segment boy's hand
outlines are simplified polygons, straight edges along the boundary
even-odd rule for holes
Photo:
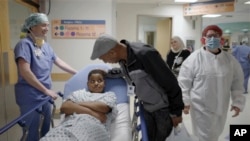
[[[105,123],[107,119],[107,118],[106,114],[99,112],[95,111],[92,113],[92,117],[93,116],[99,120],[102,122],[100,123]]]

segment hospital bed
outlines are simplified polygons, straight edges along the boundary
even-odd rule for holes
[[[131,122],[130,111],[129,98],[127,95],[127,84],[124,78],[124,75],[120,69],[115,69],[110,66],[106,64],[102,63],[103,64],[92,64],[85,67],[72,77],[65,83],[64,91],[62,95],[62,93],[58,93],[61,97],[65,98],[74,91],[80,89],[87,88],[87,77],[89,72],[94,69],[103,69],[109,72],[106,81],[105,91],[112,91],[116,93],[117,99],[117,104],[118,114],[116,118],[113,122],[111,126],[111,141],[148,141],[147,136],[146,128],[143,114],[143,110],[139,101],[135,96],[134,101],[134,105],[132,121]],[[28,112],[26,114],[22,115],[0,129],[0,135],[8,130],[17,123],[24,129],[28,129],[25,125],[25,121],[23,121],[23,118],[33,111],[39,112],[39,108],[49,100],[53,106],[52,112],[53,110],[52,116],[54,114],[56,107],[53,100],[52,101],[49,96],[47,99],[32,109]],[[28,132],[25,132],[22,137],[22,141],[25,141],[26,136],[28,135]],[[54,123],[52,118],[51,123],[53,129]],[[42,114],[40,124],[43,122]]]
[[[134,112],[133,121],[131,121],[129,105],[129,98],[127,94],[127,84],[124,78],[123,79],[123,74],[121,70],[116,68],[113,68],[106,64],[103,63],[99,64],[92,64],[85,67],[76,74],[66,82],[64,89],[64,93],[63,98],[66,98],[68,95],[77,90],[85,88],[87,89],[87,77],[89,72],[94,69],[102,69],[107,71],[108,72],[108,77],[106,78],[105,91],[112,91],[116,94],[117,100],[117,104],[118,114],[116,118],[112,123],[111,128],[111,141],[139,141],[141,137],[142,139],[140,140],[147,141],[145,124],[144,121],[143,116],[139,116],[142,114],[142,110],[140,111],[140,106],[139,102],[137,98],[135,98],[134,107]],[[138,119],[140,119],[142,118],[142,122]],[[139,123],[144,123],[142,124]]]

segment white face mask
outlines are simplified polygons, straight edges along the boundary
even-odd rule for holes
[[[210,49],[211,50],[216,49],[220,47],[220,38],[216,38],[212,37],[210,38],[206,38],[206,48]]]
[[[45,42],[44,39],[44,37],[39,37],[34,35],[34,32],[33,34],[31,30],[30,32],[34,40],[36,46],[41,48]]]
[[[35,37],[35,45],[38,47],[42,47],[42,46],[44,43],[45,42],[43,38],[39,37]]]

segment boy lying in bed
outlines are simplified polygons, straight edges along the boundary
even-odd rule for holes
[[[66,98],[61,107],[61,112],[65,113],[66,117],[64,121],[58,126],[50,130],[44,137],[39,140],[42,141],[101,141],[110,141],[110,128],[111,122],[115,117],[117,113],[116,104],[116,95],[112,92],[104,92],[106,72],[100,69],[96,69],[91,71],[88,75],[88,81],[87,83],[88,87],[88,91],[84,89],[80,90],[74,92]]]

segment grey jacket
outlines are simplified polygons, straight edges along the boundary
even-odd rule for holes
[[[169,108],[171,114],[173,115],[180,116],[184,107],[184,104],[182,100],[182,93],[176,78],[166,64],[160,55],[157,50],[150,46],[142,43],[130,43],[125,40],[123,40],[120,42],[127,45],[127,51],[128,55],[127,62],[127,68],[129,75],[133,82],[135,86],[135,92],[138,97],[138,99],[142,102],[145,109],[150,112],[153,112],[163,108]]]

